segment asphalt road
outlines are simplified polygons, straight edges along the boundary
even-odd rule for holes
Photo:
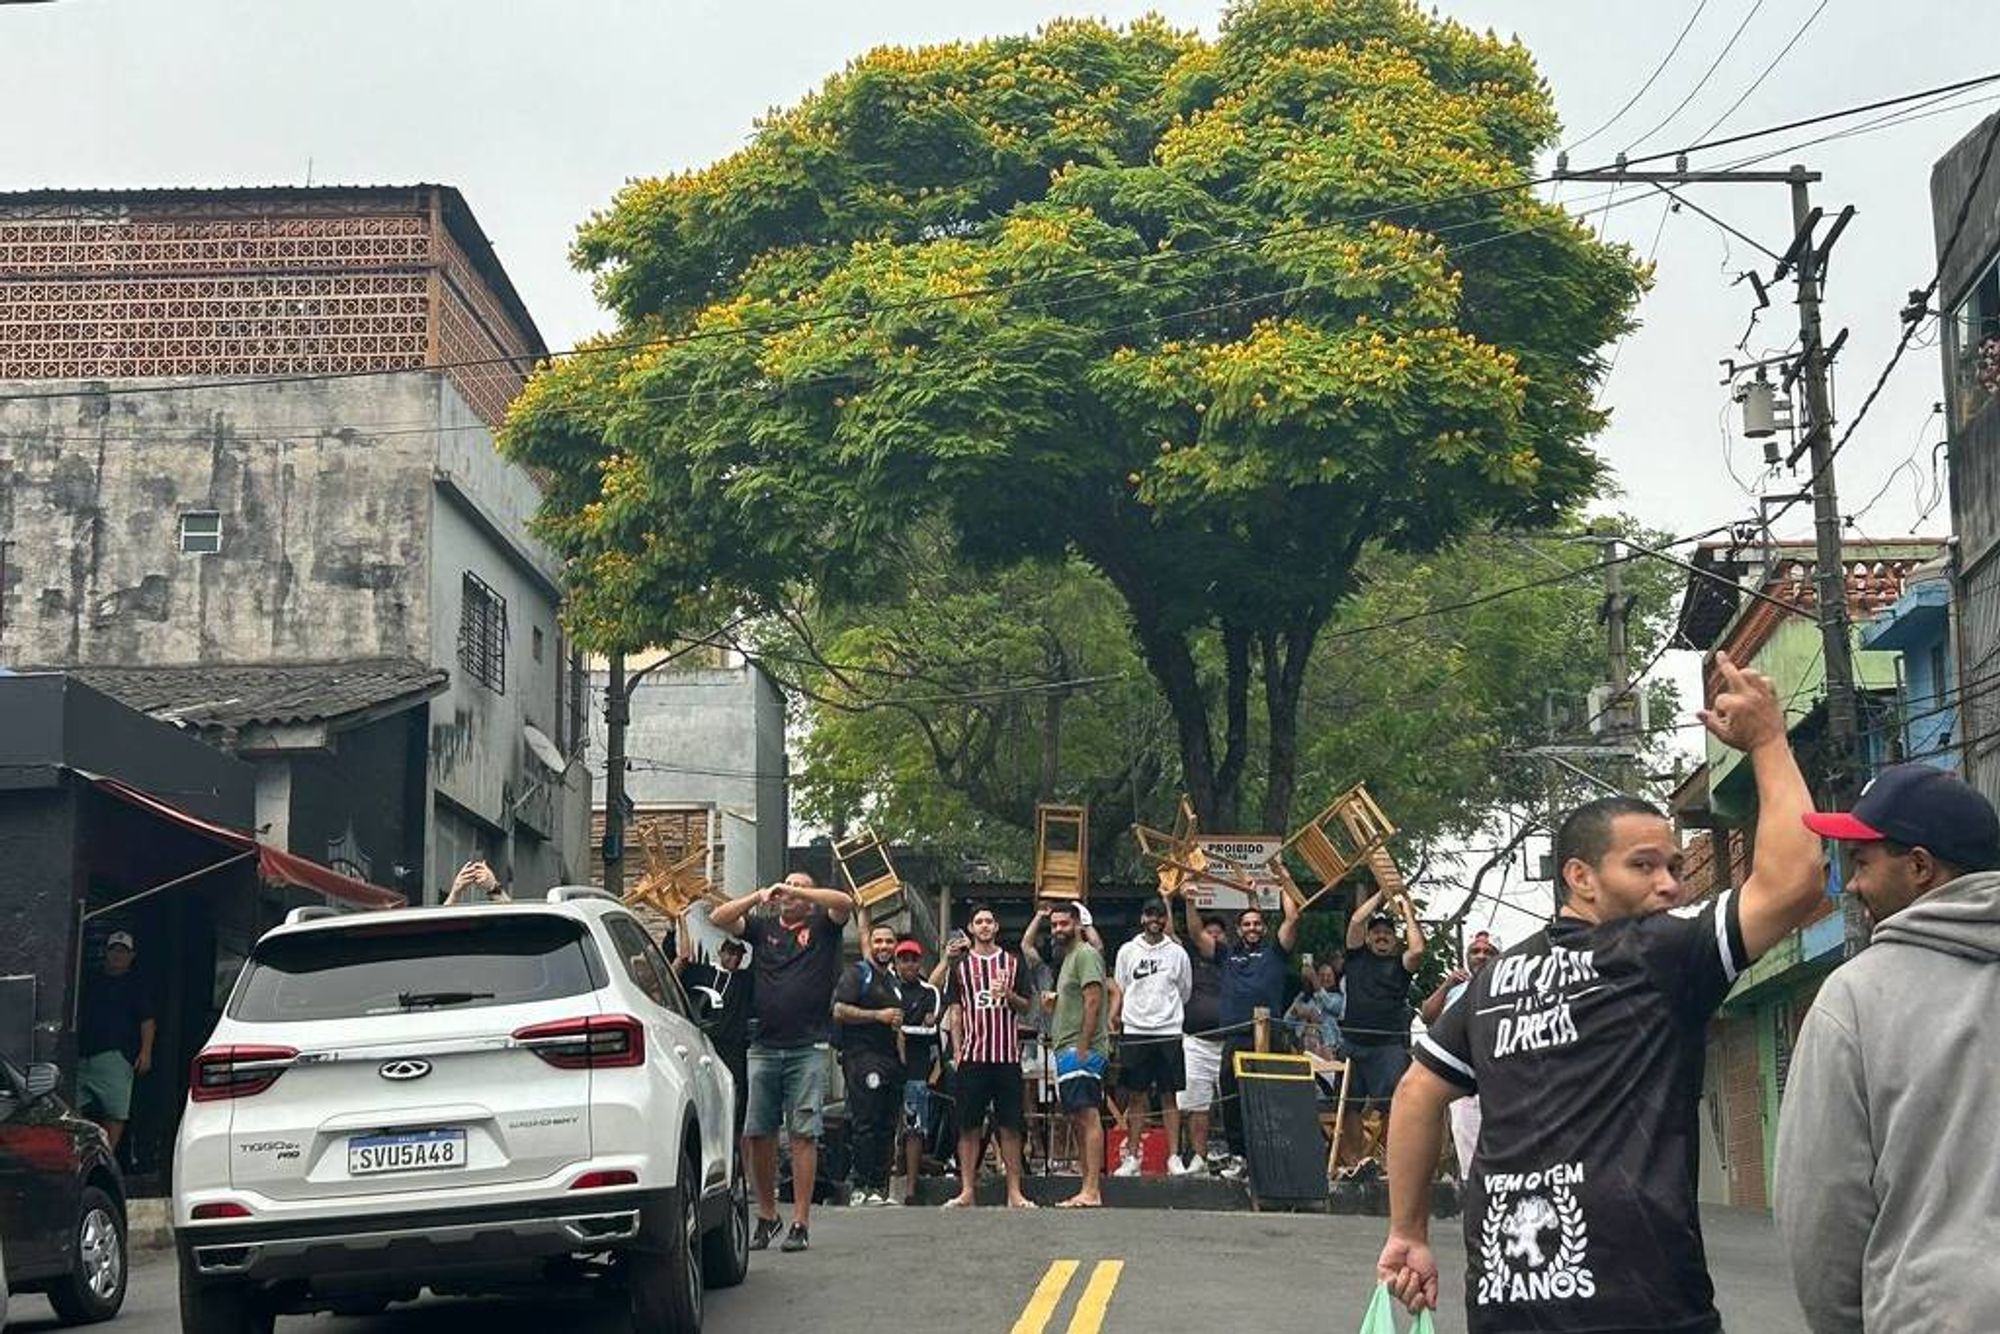
[[[742,1289],[712,1295],[706,1328],[714,1334],[800,1328],[831,1334],[877,1334],[884,1328],[943,1319],[969,1334],[1151,1334],[1171,1329],[1257,1327],[1342,1333],[1356,1327],[1373,1286],[1372,1266],[1382,1235],[1382,1221],[1368,1218],[1128,1210],[1075,1214],[887,1208],[823,1211],[815,1217],[813,1249],[803,1255],[759,1254]],[[1738,1334],[1805,1334],[1769,1219],[1760,1214],[1718,1209],[1704,1217],[1725,1322]],[[370,1319],[281,1319],[279,1334],[442,1334],[476,1327],[484,1334],[540,1334],[555,1329],[622,1334],[629,1327],[619,1314],[574,1301],[503,1302],[429,1301]],[[136,1254],[133,1288],[124,1313],[111,1329],[129,1334],[161,1334],[178,1329],[174,1270],[167,1254]],[[1437,1224],[1448,1299],[1438,1324],[1439,1334],[1463,1334],[1462,1263],[1455,1220]],[[21,1299],[9,1331],[56,1329],[40,1299]]]

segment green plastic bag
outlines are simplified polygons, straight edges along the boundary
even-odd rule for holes
[[[1364,1315],[1358,1334],[1398,1334],[1395,1319],[1396,1304],[1385,1284],[1379,1284]],[[1417,1314],[1408,1334],[1435,1334],[1432,1313],[1427,1310]]]

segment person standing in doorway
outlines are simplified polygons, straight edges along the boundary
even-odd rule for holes
[[[85,981],[80,994],[78,1034],[78,1085],[80,1110],[103,1128],[114,1156],[118,1151],[128,1125],[135,1081],[151,1071],[157,1028],[154,1010],[141,979],[131,971],[137,953],[133,934],[120,930],[107,937],[100,974]]]
[[[832,995],[839,975],[841,935],[854,906],[851,894],[816,886],[809,875],[794,872],[784,882],[716,907],[710,925],[749,941],[755,975],[753,1001],[759,1032],[748,1053],[749,1095],[744,1132],[750,1146],[750,1174],[760,1210],[750,1247],[763,1251],[783,1229],[777,1211],[777,1135],[785,1129],[792,1170],[793,1222],[780,1248],[788,1253],[806,1250],[827,1089]]]

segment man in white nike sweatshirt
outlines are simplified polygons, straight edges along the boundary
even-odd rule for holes
[[[1114,970],[1111,1009],[1112,1029],[1118,1033],[1119,1087],[1127,1093],[1125,1155],[1114,1176],[1137,1176],[1140,1170],[1140,1148],[1149,1094],[1156,1095],[1164,1117],[1168,1145],[1176,1147],[1168,1165],[1171,1175],[1184,1175],[1190,1168],[1178,1153],[1180,1117],[1177,1095],[1186,1085],[1182,1038],[1186,1003],[1193,990],[1193,969],[1185,948],[1167,932],[1171,918],[1163,900],[1151,899],[1141,909],[1141,934],[1125,943],[1118,952]]]
[[[1802,1305],[1813,1334],[1913,1334],[1917,1331],[2000,1331],[2000,1156],[1995,1153],[1996,1114],[2000,1114],[2000,1043],[1993,1028],[2000,1001],[2000,819],[1980,792],[1944,771],[1913,764],[1886,769],[1866,788],[1851,813],[1807,815],[1809,828],[1848,845],[1848,884],[1876,922],[1869,947],[1826,979],[1802,1028],[1787,1081],[1776,1149],[1776,1214]]]

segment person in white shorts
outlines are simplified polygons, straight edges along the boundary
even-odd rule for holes
[[[1187,952],[1193,976],[1191,991],[1184,1005],[1183,1065],[1185,1086],[1176,1099],[1188,1125],[1189,1150],[1184,1158],[1176,1152],[1169,1169],[1177,1173],[1206,1171],[1209,1165],[1206,1156],[1210,1140],[1212,1111],[1220,1081],[1222,1045],[1219,1035],[1221,974],[1218,963],[1197,949]],[[1227,925],[1222,916],[1211,914],[1198,918],[1199,929],[1218,944],[1227,938]]]

